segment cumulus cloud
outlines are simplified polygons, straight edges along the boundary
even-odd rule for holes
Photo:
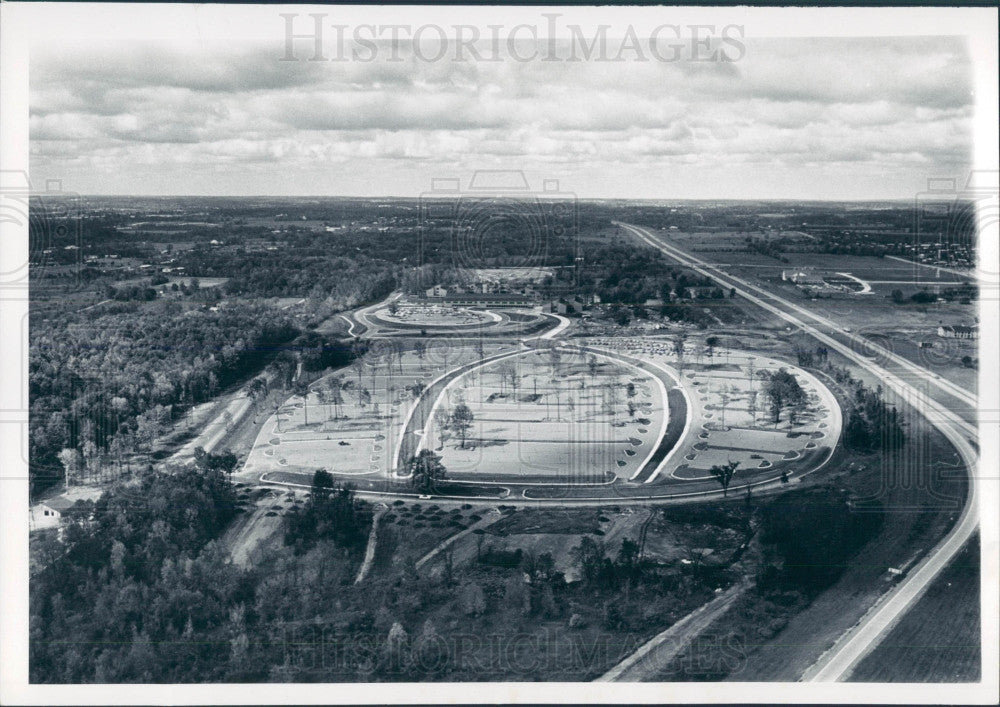
[[[753,183],[794,189],[793,170],[811,168],[815,184],[822,179],[816,168],[826,167],[846,196],[861,197],[845,169],[902,179],[904,191],[936,170],[963,168],[970,160],[972,102],[969,59],[962,42],[949,38],[889,38],[881,39],[750,39],[740,62],[491,62],[419,61],[410,50],[400,49],[400,61],[346,62],[281,62],[281,49],[271,46],[186,47],[121,45],[51,49],[32,57],[30,131],[33,169],[50,177],[77,177],[81,191],[127,191],[135,185],[170,192],[199,174],[220,192],[309,193],[357,193],[360,175],[366,190],[379,192],[377,174],[398,190],[400,175],[425,180],[444,171],[499,165],[548,171],[573,179],[594,193],[628,181],[629,172],[654,176],[643,188],[676,189],[680,175],[706,174],[701,196],[746,196],[752,193],[712,194],[721,185],[715,171],[728,169],[734,185],[747,168],[759,171]],[[246,174],[270,174],[272,186],[246,185]]]

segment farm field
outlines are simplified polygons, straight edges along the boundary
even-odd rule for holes
[[[781,272],[807,267],[828,282],[848,288],[850,292],[827,292],[808,302],[809,309],[843,327],[848,327],[855,333],[870,335],[878,343],[913,362],[974,392],[977,388],[977,368],[962,363],[963,356],[978,359],[977,341],[946,340],[937,336],[937,327],[943,325],[972,325],[977,321],[976,303],[963,304],[959,301],[939,302],[924,305],[908,302],[899,305],[891,301],[891,293],[898,288],[906,299],[924,288],[932,292],[974,281],[974,272],[965,278],[948,271],[888,258],[788,251],[782,254],[788,263],[757,253],[740,252],[742,234],[739,239],[728,241],[719,234],[700,234],[711,242],[730,243],[734,249],[699,254],[732,274],[794,303],[805,301],[805,295],[795,284],[781,279]],[[686,233],[670,235],[669,240],[694,252],[701,241]]]
[[[931,585],[927,592],[890,632],[879,646],[859,663],[849,679],[856,682],[976,682],[981,677],[980,622],[980,546],[977,535]]]

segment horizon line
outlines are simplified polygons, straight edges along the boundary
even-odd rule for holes
[[[557,200],[560,194],[533,191],[475,190],[460,192],[428,192],[415,196],[388,195],[302,194],[135,194],[83,193],[56,191],[33,191],[29,194],[35,196],[66,194],[86,198],[140,198],[155,199],[184,198],[207,199],[217,198],[246,199],[262,198],[281,199],[332,199],[407,200],[418,201],[432,197],[436,199],[487,198],[522,197]],[[878,197],[866,198],[850,197],[834,198],[812,197],[579,197],[567,191],[562,198],[571,197],[582,202],[618,201],[633,202],[656,202],[665,201],[688,202],[809,202],[832,203],[869,203],[906,202],[919,198],[923,201],[935,198],[952,199],[963,191],[954,192],[926,190],[908,197]]]

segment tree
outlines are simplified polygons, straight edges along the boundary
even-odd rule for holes
[[[581,540],[579,545],[572,550],[571,554],[577,566],[584,581],[589,584],[595,581],[600,574],[605,555],[603,543],[595,540],[589,536],[584,536]]]
[[[559,369],[561,362],[561,353],[556,346],[553,346],[548,350],[553,379],[554,379]]]
[[[785,406],[797,406],[805,401],[806,395],[794,375],[782,368],[770,376],[764,388],[764,392],[769,400],[775,426],[780,420],[780,415]]]
[[[438,438],[438,449],[443,449],[446,434],[449,428],[451,414],[445,406],[441,406],[433,413],[433,419],[437,430]]]
[[[194,451],[194,457],[196,466],[203,472],[219,472],[227,476],[233,473],[238,463],[238,459],[235,453],[230,450],[218,453],[211,453],[207,452],[201,447],[197,447]]]
[[[301,380],[295,383],[294,394],[303,398],[304,418],[304,424],[308,426],[308,402],[309,388],[308,384]]]
[[[461,439],[461,448],[464,449],[468,431],[471,427],[474,419],[473,413],[465,403],[459,403],[455,408],[451,416],[451,428],[457,432]]]
[[[714,350],[720,342],[720,338],[716,336],[710,336],[706,338],[706,344],[708,351],[708,358],[714,358]]]
[[[65,488],[69,488],[71,481],[76,479],[82,465],[82,457],[78,449],[74,448],[65,448],[59,452],[58,457],[64,468]]]
[[[720,398],[721,424],[723,429],[726,430],[726,410],[730,401],[730,395],[733,389],[728,385],[724,385],[720,391]]]
[[[463,614],[471,616],[482,614],[486,608],[485,596],[481,586],[477,583],[471,582],[464,585],[459,589],[458,596],[459,607]]]
[[[516,370],[512,362],[507,359],[499,364],[497,368],[500,379],[500,394],[505,396],[505,387],[508,380],[512,381],[516,375]]]
[[[680,334],[673,339],[673,346],[674,352],[677,358],[678,364],[682,364],[683,360],[686,335]]]
[[[360,390],[362,383],[362,378],[365,367],[364,358],[358,357],[352,361],[351,366],[357,378],[357,386]]]
[[[736,470],[740,463],[731,461],[726,464],[712,466],[709,473],[720,483],[724,492],[725,497],[728,491],[728,487],[735,474]]]
[[[321,505],[329,499],[335,486],[333,475],[323,469],[318,469],[314,474],[311,486],[311,493],[310,500],[315,505]]]
[[[268,392],[266,380],[262,378],[258,377],[251,380],[247,386],[247,394],[251,398],[255,419],[260,404],[266,397]]]
[[[638,543],[628,538],[624,538],[619,552],[617,558],[617,562],[624,567],[630,567],[634,565],[638,562],[640,548]]]
[[[446,470],[441,461],[441,457],[429,449],[425,449],[410,459],[407,465],[411,478],[411,484],[422,493],[429,493],[434,491],[438,482],[446,478]]]
[[[340,376],[335,376],[328,379],[326,384],[329,394],[329,398],[334,407],[334,419],[340,418],[340,408],[343,402],[342,389],[343,391],[344,381]]]

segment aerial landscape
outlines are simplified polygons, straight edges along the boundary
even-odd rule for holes
[[[572,223],[531,256],[515,219],[491,219],[481,262],[455,266],[448,220],[423,221],[414,199],[78,198],[85,240],[55,237],[33,249],[38,285],[32,308],[32,555],[39,636],[70,633],[119,645],[68,657],[61,643],[35,643],[32,670],[44,680],[521,680],[794,680],[829,665],[840,637],[862,619],[882,593],[902,586],[941,538],[958,534],[946,602],[969,619],[938,627],[936,635],[966,647],[945,657],[889,635],[851,668],[869,679],[911,681],[914,660],[926,665],[923,680],[977,680],[978,577],[967,468],[975,462],[976,285],[970,266],[974,233],[933,233],[934,249],[913,250],[907,205],[578,201]],[[699,610],[702,618],[636,658],[636,651]],[[305,643],[292,656],[267,649],[277,635]],[[934,616],[941,600],[929,591],[909,612]],[[68,624],[75,606],[93,606],[93,614]]]
[[[970,55],[955,37],[819,38],[809,52],[796,39],[712,37],[724,63],[453,62],[413,61],[311,63],[312,38],[275,19],[273,43],[179,50],[168,44],[38,50],[31,60],[31,198],[25,201],[31,306],[22,326],[27,348],[28,678],[32,685],[190,683],[979,683],[984,680],[981,541],[980,372],[993,367],[979,347],[984,304],[982,203],[997,187],[972,169]],[[849,54],[873,71],[835,70],[823,58]],[[936,74],[915,66],[918,57],[933,56]]]

